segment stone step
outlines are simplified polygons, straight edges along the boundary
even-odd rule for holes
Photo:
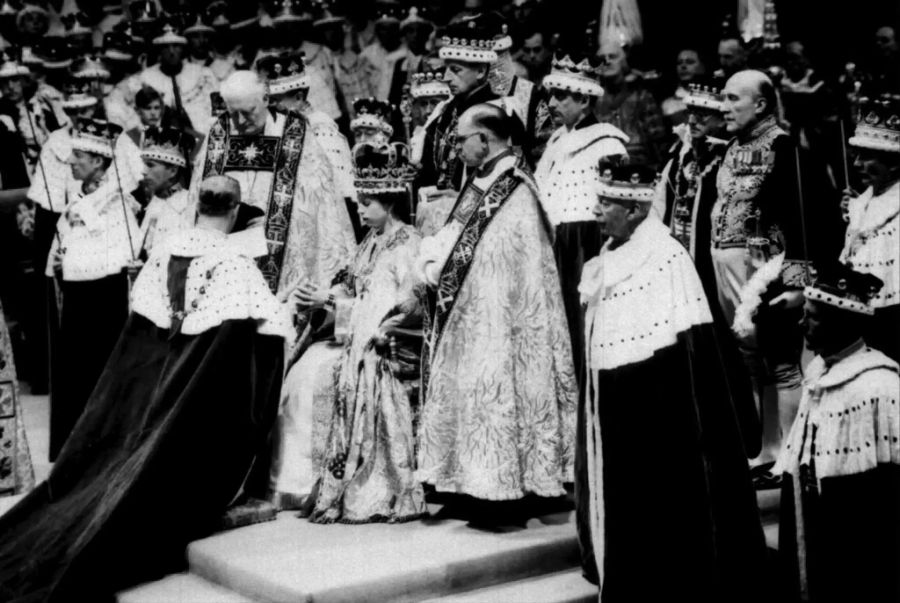
[[[596,603],[598,595],[597,587],[584,579],[580,567],[567,570],[474,590],[469,592],[447,596],[429,600],[424,603]]]
[[[116,598],[118,603],[254,603],[254,601],[218,585],[213,584],[194,574],[186,573],[172,575],[158,581],[147,583],[119,593]]]
[[[433,519],[402,524],[320,525],[296,517],[291,513],[281,513],[277,520],[215,535],[191,544],[187,552],[191,571],[207,580],[254,599],[271,603],[313,601],[317,603],[415,602],[573,568],[579,563],[573,512],[566,512],[530,520],[524,528],[507,528],[499,532],[479,530],[455,519]]]
[[[525,528],[508,528],[498,532],[480,530],[454,519],[432,519],[404,524],[317,525],[286,511],[270,522],[221,533],[191,544],[187,552],[192,574],[180,574],[121,593],[121,603],[252,601],[275,603],[283,601],[310,601],[330,603],[380,601],[433,601],[467,603],[513,601],[546,601],[550,603],[596,599],[596,589],[582,578],[578,563],[573,513],[567,512],[530,520]],[[777,516],[779,490],[758,491],[757,498],[769,546],[777,549]]]

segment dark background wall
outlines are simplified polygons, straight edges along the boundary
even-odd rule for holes
[[[833,65],[835,69],[841,68],[847,59],[862,60],[872,46],[875,30],[885,23],[900,27],[900,0],[860,0],[836,2],[821,0],[776,0],[782,42],[797,39],[804,42],[814,61],[826,70]],[[693,45],[714,58],[724,16],[737,11],[737,0],[639,0],[644,32],[644,48],[639,51],[639,59],[644,67],[671,70],[678,50],[686,44]],[[556,22],[556,29],[569,32],[562,36],[572,35],[588,21],[599,18],[601,0],[543,0],[548,7],[547,22]]]

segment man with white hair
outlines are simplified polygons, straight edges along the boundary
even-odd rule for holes
[[[255,240],[253,252],[271,289],[282,296],[301,283],[310,281],[320,287],[327,287],[336,273],[348,262],[355,247],[355,239],[346,207],[335,192],[327,155],[310,131],[308,120],[301,114],[270,111],[266,86],[253,71],[240,70],[233,73],[221,84],[221,94],[227,109],[212,125],[193,171],[191,191],[195,192],[202,180],[214,175],[228,174],[240,183],[245,202],[266,212],[262,233],[255,229],[250,240]]]

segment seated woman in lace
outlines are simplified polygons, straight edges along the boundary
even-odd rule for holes
[[[323,320],[333,320],[337,337],[346,341],[340,346],[324,341],[313,344],[288,373],[284,386],[277,430],[278,437],[270,485],[283,506],[300,503],[315,522],[409,521],[426,513],[422,486],[414,480],[414,413],[406,383],[416,376],[421,340],[411,332],[391,334],[391,319],[385,320],[387,312],[406,297],[402,295],[420,244],[420,234],[397,217],[406,211],[407,193],[361,188],[359,206],[361,220],[370,230],[350,265],[337,276],[331,289],[319,290],[304,284],[292,294],[299,306],[313,307],[313,325]]]

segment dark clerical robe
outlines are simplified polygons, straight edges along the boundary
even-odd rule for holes
[[[900,421],[900,381],[897,364],[881,352],[865,346],[861,340],[833,357],[816,357],[809,363],[797,417],[773,473],[783,473],[779,545],[790,601],[801,600],[818,603],[856,601],[900,601]]]
[[[626,601],[755,601],[765,553],[765,543],[728,382],[718,350],[706,297],[688,254],[652,213],[624,244],[614,248],[607,242],[599,256],[585,265],[580,289],[586,308],[587,402],[579,418],[576,493],[578,501],[578,527],[586,575],[599,583],[603,603]]]
[[[185,544],[212,531],[244,480],[255,453],[267,434],[277,410],[285,336],[290,332],[289,320],[252,260],[230,251],[224,234],[193,228],[170,238],[170,245],[154,254],[133,286],[133,312],[79,421],[48,478],[0,519],[0,601],[103,601],[122,588],[178,570],[183,561]]]

